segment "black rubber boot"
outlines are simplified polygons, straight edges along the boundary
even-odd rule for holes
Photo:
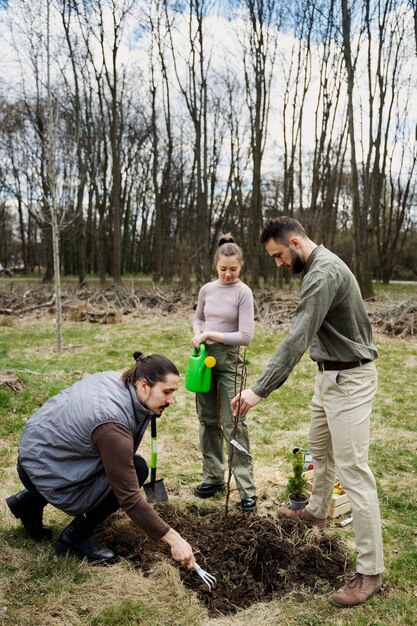
[[[213,484],[205,483],[203,482],[196,487],[194,491],[194,495],[198,497],[203,499],[208,498],[214,496],[217,492],[221,492],[225,490],[225,486],[224,483]]]
[[[20,519],[26,531],[30,537],[38,541],[43,541],[51,539],[52,535],[51,529],[42,523],[43,509],[47,503],[42,496],[32,493],[26,489],[6,499],[6,503],[13,515],[18,519]]]
[[[56,553],[61,555],[69,553],[93,563],[109,564],[113,563],[119,558],[113,551],[104,546],[98,544],[92,537],[97,526],[106,520],[109,516],[120,508],[120,505],[112,490],[97,506],[83,514],[78,516],[64,529],[55,545]],[[146,481],[148,474],[148,468],[146,462],[142,457],[136,455],[133,459],[140,487]]]
[[[91,521],[83,516],[78,516],[62,531],[55,545],[55,550],[58,555],[71,554],[83,559],[87,559],[90,563],[111,564],[115,562],[118,558],[116,554],[105,546],[98,544],[91,536],[93,532]]]

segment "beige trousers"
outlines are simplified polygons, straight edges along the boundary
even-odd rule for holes
[[[317,371],[312,407],[312,415],[309,438],[309,447],[314,459],[314,478],[311,497],[307,509],[314,516],[321,519],[326,519],[336,475],[347,494],[351,503],[355,540],[358,553],[356,569],[360,573],[372,576],[383,571],[383,549],[380,513],[375,479],[368,463],[368,455],[370,436],[370,418],[373,400],[377,389],[377,373],[374,363],[370,362],[359,367],[340,371]]]

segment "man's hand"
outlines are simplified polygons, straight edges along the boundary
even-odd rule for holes
[[[170,546],[173,559],[181,563],[181,564],[189,569],[194,568],[195,560],[191,546],[184,540],[178,532],[171,528],[162,538],[162,541],[166,542]]]
[[[231,402],[231,405],[234,415],[238,417],[245,417],[249,410],[255,406],[260,402],[262,398],[256,394],[250,389],[246,389],[241,392],[234,397]]]

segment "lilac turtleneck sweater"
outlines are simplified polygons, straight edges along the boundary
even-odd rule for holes
[[[253,337],[254,329],[254,311],[252,290],[238,279],[230,284],[226,284],[219,279],[204,285],[199,292],[198,301],[193,322],[193,328],[196,335],[205,332],[215,332],[224,333],[224,345],[237,346],[244,346],[249,345]],[[208,339],[207,343],[215,343]]]

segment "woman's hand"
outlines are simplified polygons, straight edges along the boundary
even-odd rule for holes
[[[181,536],[178,532],[171,528],[161,539],[171,547],[171,554],[174,560],[180,562],[181,564],[189,569],[194,568],[195,560],[191,546]]]
[[[217,343],[224,344],[224,334],[219,332],[212,331],[208,331],[197,335],[195,335],[191,342],[195,348],[199,349],[201,343],[205,343],[208,339],[212,342]]]
[[[191,342],[192,346],[198,349],[199,349],[201,343],[205,343],[208,337],[208,333],[204,333],[206,332],[199,334],[194,336]]]

